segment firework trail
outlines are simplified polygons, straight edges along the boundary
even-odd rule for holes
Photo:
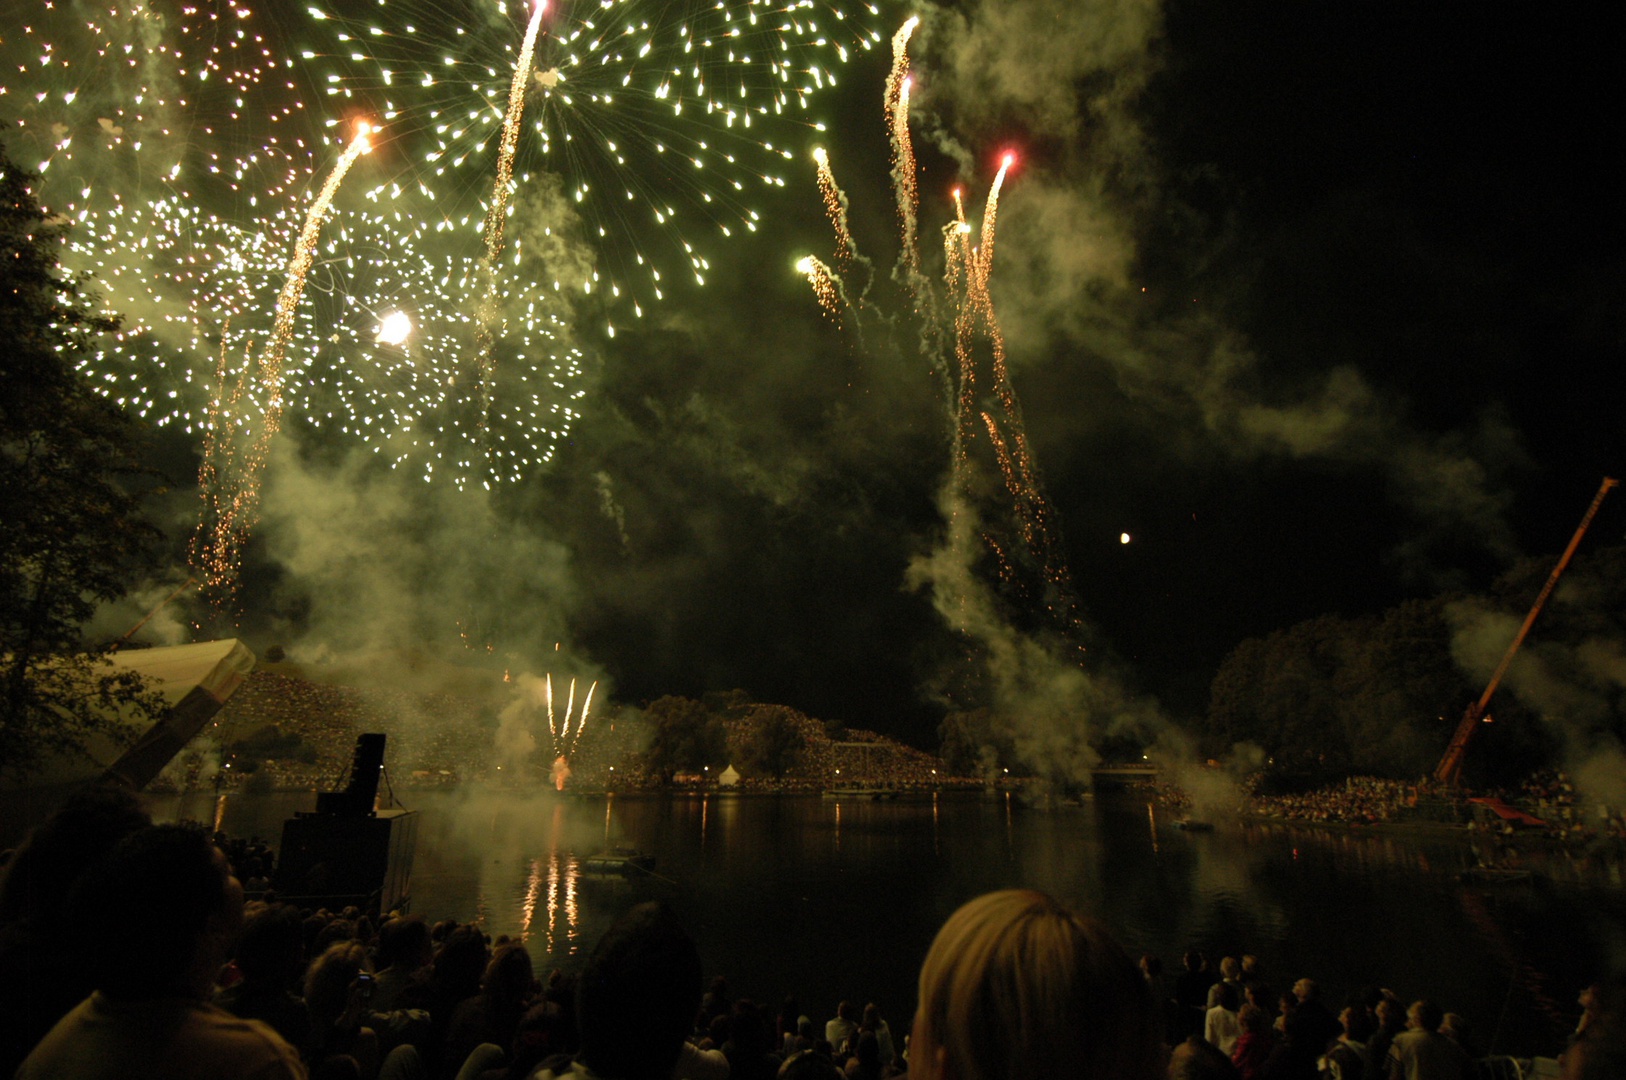
[[[271,443],[281,426],[283,373],[282,366],[309,270],[314,260],[321,223],[343,179],[359,156],[370,151],[371,125],[361,121],[356,134],[330,174],[310,208],[288,264],[285,282],[276,302],[273,329],[259,360],[259,376],[264,395],[259,430],[249,449],[237,460],[234,432],[220,432],[227,401],[236,402],[242,391],[225,369],[225,338],[216,377],[221,404],[215,407],[198,480],[205,493],[205,512],[200,521],[193,551],[201,551],[207,593],[218,610],[223,610],[233,599],[242,545],[258,518],[261,479]]]
[[[559,736],[556,725],[553,704],[553,691],[550,672],[545,677],[547,715],[550,731],[550,735],[553,739],[556,749]]]
[[[916,166],[908,124],[911,79],[908,73],[907,43],[920,20],[912,15],[892,37],[893,61],[887,80],[884,102],[885,114],[892,154],[892,171],[903,242],[900,258],[911,281],[919,275],[919,258],[916,243],[918,193],[916,182]]]
[[[806,276],[821,307],[834,319],[839,320],[841,293],[837,279],[829,266],[813,256],[806,256],[797,262],[796,269]]]
[[[265,443],[274,436],[280,425],[283,381],[282,366],[288,343],[294,331],[296,313],[305,285],[307,275],[314,260],[322,221],[343,179],[358,158],[371,150],[371,124],[360,122],[356,134],[330,174],[309,210],[288,266],[287,278],[275,308],[275,321],[269,343],[261,359],[261,380],[266,389],[265,415],[260,437],[262,457]]]
[[[892,152],[891,176],[903,243],[893,278],[907,288],[919,319],[921,351],[944,378],[945,400],[952,422],[950,535],[970,537],[979,531],[1003,581],[1031,601],[1038,600],[1082,646],[1082,625],[1066,559],[1026,436],[1021,407],[1009,375],[1004,340],[990,294],[999,197],[1016,156],[1005,154],[987,195],[979,235],[974,238],[960,190],[953,191],[954,217],[942,230],[947,310],[939,310],[932,282],[922,273],[918,245],[918,188],[909,125],[910,82],[907,45],[918,20],[910,19],[893,35],[893,61],[883,99]],[[976,507],[983,499],[971,452],[984,439],[1004,482],[1016,536],[1006,543],[995,528],[975,526]],[[856,250],[846,227],[845,208],[822,153],[816,155],[821,193],[837,233],[838,251]],[[818,301],[829,310],[831,295],[842,296],[842,277],[811,256],[796,265],[807,276]],[[1013,548],[1026,549],[1026,561],[1045,581],[1037,591],[1023,583]],[[953,332],[952,357],[942,336],[946,329]],[[986,407],[978,386],[988,387]]]
[[[547,0],[536,0],[511,81],[498,154],[497,173],[485,222],[484,294],[481,300],[476,362],[480,399],[479,429],[483,435],[489,418],[494,372],[492,348],[499,317],[497,301],[497,264],[502,251],[514,159],[523,113],[525,94],[529,83],[537,39]]]
[[[830,167],[827,153],[823,147],[815,147],[813,154],[817,169],[817,178],[826,213],[836,234],[837,244],[837,265],[843,273],[849,268],[853,260],[859,257],[848,225],[846,197],[837,184]]]

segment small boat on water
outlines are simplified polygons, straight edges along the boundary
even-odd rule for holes
[[[1186,819],[1181,819],[1174,822],[1175,828],[1188,832],[1213,832],[1215,827],[1212,823],[1198,820]]]
[[[1524,883],[1540,883],[1543,875],[1529,869],[1489,867],[1482,866],[1465,870],[1459,874],[1459,880],[1466,884],[1497,885]]]
[[[653,874],[657,856],[633,848],[615,847],[586,857],[581,861],[580,868],[583,877],[601,879],[616,878],[629,879]]]
[[[884,801],[896,801],[901,793],[897,789],[848,787],[850,788],[832,788],[824,790],[822,797],[828,799],[883,802]]]

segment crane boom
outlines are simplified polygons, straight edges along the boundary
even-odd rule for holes
[[[1501,679],[1563,571],[1567,566],[1579,543],[1608,492],[1618,483],[1615,478],[1605,477],[1572,538],[1553,569],[1515,636],[1494,671],[1485,689],[1477,701],[1469,705],[1434,773],[1434,780],[1452,786],[1457,781],[1469,741]]]

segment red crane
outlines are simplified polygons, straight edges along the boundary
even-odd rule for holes
[[[1478,723],[1484,718],[1487,706],[1501,679],[1563,571],[1566,567],[1606,495],[1618,482],[1613,478],[1605,477],[1575,533],[1549,576],[1521,626],[1493,673],[1486,688],[1477,701],[1469,705],[1433,775],[1435,781],[1448,786],[1456,784],[1468,744]]]

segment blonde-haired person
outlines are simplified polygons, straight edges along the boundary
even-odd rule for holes
[[[934,939],[920,972],[918,1008],[911,1033],[910,1080],[1021,1080],[1070,1077],[1080,1080],[1160,1080],[1166,1064],[1157,1005],[1136,965],[1098,922],[1081,916],[1045,894],[1027,890],[1007,890],[978,896],[951,915]]]

